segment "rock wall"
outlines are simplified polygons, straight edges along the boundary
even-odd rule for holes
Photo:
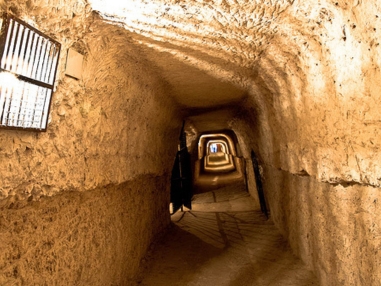
[[[42,198],[38,201],[20,201],[10,197],[0,202],[0,285],[132,285],[135,276],[139,269],[141,259],[146,253],[151,241],[169,225],[168,205],[163,203],[168,201],[168,177],[140,176],[136,179],[117,185],[111,185],[84,192],[73,191],[63,192],[54,196]]]
[[[356,184],[331,184],[319,182],[307,176],[300,176],[266,166],[264,170],[265,181],[264,188],[267,192],[270,203],[271,215],[274,221],[279,227],[283,234],[289,241],[295,253],[305,261],[317,273],[322,285],[380,285],[381,277],[381,259],[379,253],[381,246],[380,227],[381,223],[380,208],[380,189],[368,186],[363,186]]]
[[[315,270],[323,285],[377,285],[381,268],[376,252],[381,231],[378,218],[381,214],[379,204],[381,181],[381,146],[379,109],[381,76],[380,35],[381,8],[379,1],[313,0],[277,1],[185,1],[158,2],[132,1],[137,11],[125,19],[128,32],[122,28],[122,24],[112,25],[102,22],[84,1],[38,0],[0,1],[1,12],[9,11],[61,42],[63,47],[56,92],[53,98],[49,127],[47,133],[36,133],[2,130],[0,134],[0,198],[6,201],[13,199],[33,204],[46,196],[57,199],[73,191],[85,193],[111,184],[116,185],[134,181],[139,176],[165,177],[169,174],[175,152],[180,123],[175,112],[176,108],[167,93],[170,89],[154,71],[168,71],[168,60],[160,53],[152,55],[159,68],[147,61],[132,40],[152,36],[171,48],[183,47],[178,57],[181,61],[225,83],[230,83],[245,91],[247,98],[241,105],[241,110],[228,126],[236,132],[244,156],[249,163],[251,148],[257,153],[262,166],[266,192],[274,221],[300,256]],[[70,46],[85,55],[83,78],[78,81],[64,76],[65,55]],[[159,192],[153,182],[148,189]],[[188,79],[184,77],[176,77],[178,82]],[[161,24],[151,25],[154,18]],[[174,75],[168,72],[167,80]]]
[[[0,179],[0,199],[13,194],[25,198],[32,196],[36,198],[42,195],[52,195],[64,189],[75,189],[86,190],[112,183],[121,183],[139,174],[146,173],[160,174],[170,171],[173,156],[177,149],[177,141],[171,139],[176,138],[180,124],[175,111],[175,105],[168,94],[165,83],[156,75],[150,71],[149,64],[131,42],[129,34],[122,28],[104,23],[95,15],[89,15],[79,25],[82,38],[77,38],[76,27],[61,24],[60,30],[70,30],[71,38],[67,38],[59,32],[55,38],[63,44],[57,82],[57,89],[53,96],[48,129],[46,133],[41,133],[3,130],[0,135],[2,164],[0,170],[3,175]],[[70,46],[84,55],[83,78],[78,81],[65,75],[66,54]],[[44,24],[48,21],[39,20]],[[85,26],[87,31],[81,31]]]
[[[48,128],[44,133],[25,131],[0,130],[0,284],[77,285],[128,285],[128,281],[135,275],[140,261],[145,254],[155,235],[160,234],[169,223],[169,191],[167,187],[175,154],[181,123],[165,82],[151,70],[150,65],[132,43],[130,34],[120,27],[103,21],[95,13],[91,13],[85,1],[17,1],[0,1],[0,12],[10,12],[62,43],[62,47],[55,92],[53,96]],[[65,76],[65,67],[68,48],[72,48],[84,55],[82,79],[78,80]]]
[[[230,124],[245,147],[243,151],[247,159],[251,148],[259,155],[264,172],[265,189],[274,221],[293,247],[294,251],[318,274],[322,285],[379,285],[381,266],[378,256],[381,228],[380,220],[381,178],[381,138],[379,130],[380,72],[379,20],[381,10],[378,2],[318,1],[295,1],[278,19],[277,31],[257,62],[257,73],[248,80],[249,98],[243,103],[241,112]]]

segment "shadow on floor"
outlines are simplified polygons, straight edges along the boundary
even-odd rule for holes
[[[147,268],[138,281],[137,285],[153,285],[157,286],[180,285],[187,285],[196,278],[194,277],[207,261],[222,254],[223,250],[205,242],[196,236],[184,230],[173,222],[169,231],[161,243],[155,250],[153,254],[148,257]]]
[[[298,258],[293,255],[288,245],[272,222],[263,215],[258,210],[252,209],[251,197],[245,192],[241,190],[231,190],[224,188],[223,190],[215,191],[197,196],[194,202],[195,210],[184,212],[178,212],[172,216],[172,227],[162,242],[156,248],[149,259],[147,267],[143,272],[137,285],[153,286],[170,285],[207,286],[213,285],[224,286],[246,286],[253,285],[264,286],[268,285],[295,286],[319,285],[315,276]]]

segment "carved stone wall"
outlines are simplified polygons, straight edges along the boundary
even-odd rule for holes
[[[135,276],[139,269],[141,260],[149,248],[151,241],[164,231],[169,224],[168,209],[168,177],[140,176],[136,179],[117,185],[111,185],[84,192],[68,191],[49,197],[44,197],[37,201],[22,201],[9,197],[0,202],[0,285],[132,285]]]
[[[274,221],[298,254],[320,277],[322,285],[377,285],[381,266],[377,253],[380,243],[380,232],[381,143],[379,103],[381,99],[380,86],[381,79],[380,64],[381,9],[379,1],[314,0],[276,1],[131,1],[129,17],[108,17],[114,24],[102,22],[83,1],[0,1],[1,11],[10,11],[63,43],[63,52],[47,133],[0,131],[0,199],[29,199],[31,205],[44,196],[64,195],[70,191],[90,191],[111,184],[116,185],[131,181],[140,176],[167,176],[172,165],[180,125],[176,107],[168,93],[172,94],[193,119],[195,129],[208,130],[217,125],[218,129],[231,128],[237,134],[242,152],[250,166],[250,150],[254,150],[258,156],[263,170],[264,187]],[[78,81],[64,76],[65,55],[70,46],[85,55],[83,78]],[[222,113],[209,126],[203,111],[216,111],[225,107],[230,112]]]
[[[46,133],[0,129],[0,285],[128,285],[138,270],[140,261],[155,237],[164,231],[169,223],[169,176],[177,149],[178,136],[181,126],[181,121],[165,82],[158,75],[151,71],[148,63],[129,39],[131,35],[122,28],[103,21],[94,13],[90,13],[85,2],[69,1],[0,1],[0,12],[10,12],[60,42],[62,47],[55,92],[53,96],[48,128]],[[68,48],[72,48],[84,56],[82,78],[78,80],[64,75]]]
[[[381,94],[379,90],[381,73],[379,67],[381,59],[378,41],[380,9],[379,4],[372,2],[325,1],[317,3],[313,1],[295,1],[279,18],[278,31],[258,61],[257,74],[253,77],[249,97],[242,105],[241,113],[230,123],[242,143],[245,157],[249,159],[251,149],[258,153],[263,169],[264,187],[274,221],[290,243],[294,250],[318,274],[322,285],[379,285],[381,266],[377,251],[380,247],[381,224],[380,220],[381,152],[380,120],[378,104]]]

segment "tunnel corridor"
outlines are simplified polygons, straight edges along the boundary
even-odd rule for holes
[[[381,100],[381,1],[337,0],[0,0],[0,285],[119,285],[156,285],[155,278],[169,285],[168,279],[182,281],[184,285],[209,285],[215,278],[219,285],[261,285],[381,286],[381,140],[379,107]],[[173,199],[174,181],[191,185],[187,197],[179,196],[178,206],[185,210],[171,215],[168,209]],[[190,160],[186,174],[173,168],[183,155]],[[182,256],[175,253],[180,247],[184,252]]]
[[[318,285],[318,281],[315,275],[296,257],[292,254],[292,250],[271,221],[258,210],[254,201],[246,191],[245,185],[241,182],[214,190],[197,194],[192,201],[192,209],[184,212],[178,211],[171,218],[172,224],[168,232],[162,240],[158,242],[146,259],[146,264],[136,284],[148,286],[185,285],[195,286],[208,285],[234,286],[251,285],[266,285],[297,286]]]

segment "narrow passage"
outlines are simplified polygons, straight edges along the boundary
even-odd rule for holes
[[[253,201],[243,187],[236,186],[223,188],[194,196],[193,211],[178,212],[172,216],[172,226],[162,242],[158,244],[148,259],[146,267],[140,276],[137,285],[154,286],[180,285],[205,286],[218,285],[235,286],[264,285],[294,286],[319,285],[317,279],[298,258],[293,255],[286,241],[280,234],[270,219],[269,220],[259,212],[255,210]]]

